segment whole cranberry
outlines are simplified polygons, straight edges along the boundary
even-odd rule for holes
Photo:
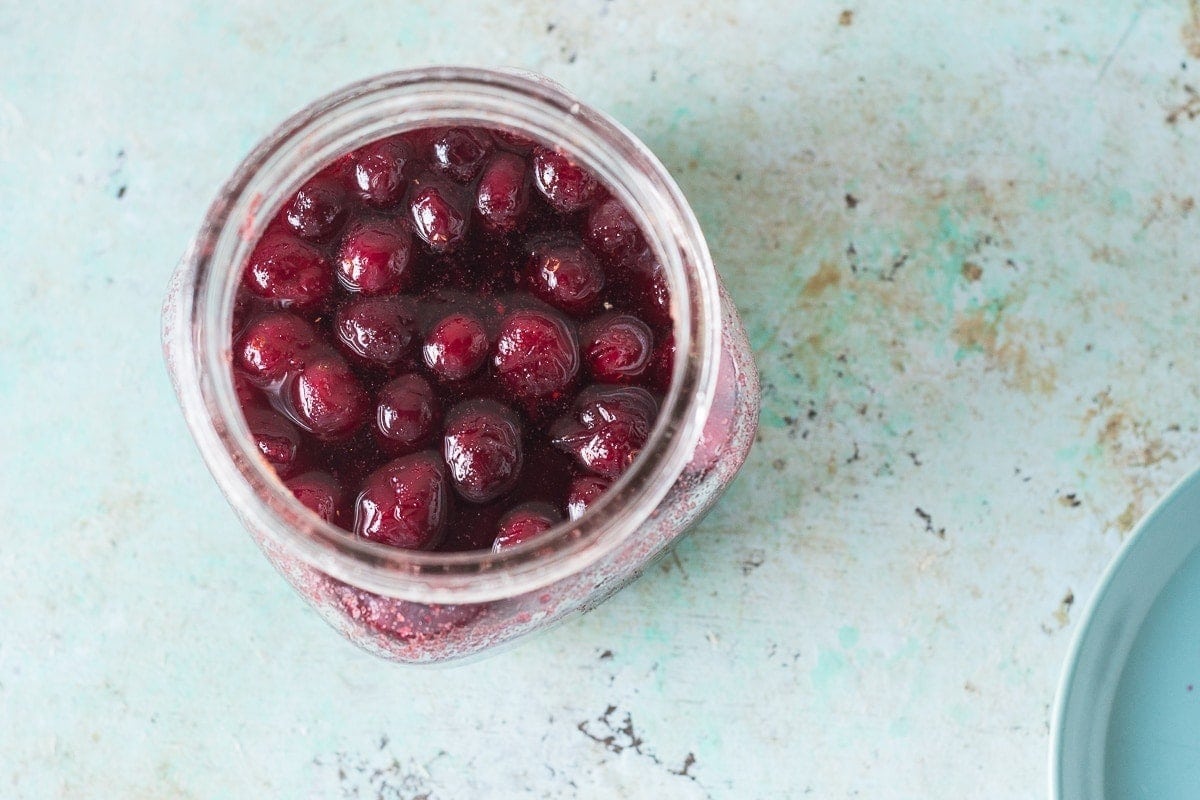
[[[513,231],[521,224],[529,206],[529,181],[525,160],[510,152],[498,152],[484,170],[477,189],[475,208],[485,228],[495,233],[508,233]]]
[[[255,448],[272,467],[281,478],[286,478],[297,468],[301,437],[295,426],[281,415],[267,408],[244,408],[245,417],[254,442]]]
[[[629,263],[628,281],[638,314],[652,325],[669,326],[672,322],[669,285],[663,268],[652,250],[646,246]]]
[[[234,363],[247,377],[260,386],[272,385],[286,378],[289,374],[302,368],[316,341],[316,333],[310,324],[293,314],[286,312],[275,312],[253,319],[234,345]]]
[[[447,174],[460,183],[465,183],[476,177],[494,146],[493,142],[486,132],[476,128],[455,127],[447,129],[436,138],[433,143],[434,162],[438,169]]]
[[[262,299],[270,301],[281,307],[312,308],[327,299],[334,287],[329,262],[321,251],[300,239],[285,233],[276,232],[267,234],[252,251],[242,283],[250,293]]]
[[[285,219],[294,232],[305,239],[320,240],[332,234],[346,215],[346,193],[344,181],[336,170],[325,170],[304,184],[285,208]]]
[[[327,522],[334,523],[338,521],[341,500],[343,492],[339,483],[332,475],[319,471],[310,471],[287,480],[285,485],[301,503]]]
[[[450,510],[450,501],[444,465],[434,452],[424,451],[390,461],[371,474],[364,483],[355,505],[354,532],[364,539],[403,548],[418,550],[433,549],[444,535]]]
[[[570,213],[586,207],[598,192],[600,185],[589,172],[563,153],[537,145],[533,152],[534,178],[538,189],[554,209],[562,213]]]
[[[335,315],[334,330],[339,345],[348,353],[370,364],[388,366],[397,364],[409,353],[416,336],[415,308],[408,298],[387,296],[356,298],[339,307]]]
[[[595,501],[611,486],[611,482],[603,478],[590,475],[582,475],[573,479],[568,490],[567,508],[569,518],[573,521],[578,520]]]
[[[368,411],[368,398],[357,378],[340,356],[330,354],[310,361],[290,385],[290,400],[298,423],[318,439],[331,440],[345,437],[361,425]]]
[[[462,188],[445,181],[425,176],[414,184],[409,210],[414,229],[420,238],[435,252],[444,252],[452,250],[462,243],[466,236],[469,219],[469,203]]]
[[[467,378],[481,367],[486,359],[489,346],[487,333],[482,322],[474,316],[466,313],[453,313],[438,321],[427,334],[422,351],[425,363],[433,373],[443,380],[455,381]]]
[[[342,238],[337,257],[337,277],[347,290],[368,295],[398,292],[411,283],[412,276],[410,268],[411,234],[406,224],[384,219],[367,219],[354,222]]]
[[[605,273],[593,254],[578,241],[559,239],[532,243],[530,257],[526,265],[525,276],[534,294],[548,303],[568,313],[579,316],[592,311],[598,303],[605,285]]]
[[[556,421],[551,430],[552,443],[558,448],[573,455],[582,467],[592,473],[608,479],[616,479],[627,469],[639,453],[647,440],[658,411],[657,402],[651,394],[640,387],[625,386],[593,385],[581,392],[573,404],[572,412]]]
[[[589,322],[581,329],[581,346],[584,360],[595,380],[606,383],[628,383],[638,379],[648,368],[653,352],[653,334],[645,323],[631,315],[614,313],[605,315]]]
[[[641,238],[639,228],[626,208],[619,200],[610,196],[591,207],[588,213],[584,230],[584,236],[588,244],[596,251],[611,259],[621,260],[635,253],[641,243]]]
[[[406,179],[411,170],[414,155],[411,145],[401,136],[394,136],[363,146],[351,154],[351,172],[354,190],[361,199],[374,206],[390,206],[400,202],[406,189]]]
[[[397,377],[380,388],[377,398],[376,423],[380,436],[393,452],[406,452],[414,450],[427,442],[439,422],[440,412],[432,388],[426,379],[416,374],[408,374]]]
[[[578,343],[574,332],[566,320],[552,312],[530,309],[513,312],[502,320],[494,348],[493,365],[497,377],[503,387],[518,397],[527,400],[554,396],[566,389],[576,377],[579,365]]]
[[[523,462],[522,428],[519,420],[513,411],[497,402],[485,399],[472,399],[459,404],[447,413],[444,427],[443,456],[453,483],[460,496],[471,503],[486,503],[511,490],[519,478]]]
[[[550,529],[558,522],[562,520],[562,515],[551,505],[541,502],[528,502],[515,507],[504,515],[499,522],[498,532],[493,544],[493,552],[498,552],[529,540]]]

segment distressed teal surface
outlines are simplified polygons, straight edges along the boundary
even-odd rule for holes
[[[1187,0],[1058,4],[990,0],[953,6],[899,2],[657,3],[649,14],[632,2],[176,3],[0,6],[0,511],[0,796],[18,798],[790,797],[1005,798],[1043,796],[1050,702],[1077,608],[1132,525],[1200,451],[1200,210],[1200,13]],[[383,70],[431,62],[516,65],[544,72],[626,123],[662,157],[692,201],[758,351],[765,389],[761,441],[731,492],[675,557],[590,615],[492,659],[448,671],[407,671],[375,660],[339,640],[272,572],[226,507],[189,441],[160,363],[157,315],[166,280],[217,188],[250,147],[288,113],[339,85]]]

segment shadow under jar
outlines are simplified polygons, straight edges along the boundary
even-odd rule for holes
[[[219,194],[171,281],[163,311],[163,343],[167,365],[188,425],[206,463],[232,507],[267,557],[294,587],[336,629],[366,650],[401,663],[435,663],[471,657],[595,606],[635,578],[702,517],[731,482],[747,456],[755,434],[760,398],[757,374],[742,324],[718,277],[693,212],[661,163],[629,132],[543,77],[510,71],[447,67],[400,71],[360,82],[316,102],[284,123],[248,156]],[[401,133],[455,125],[514,132],[581,164],[632,216],[669,285],[669,327],[676,349],[655,425],[633,464],[578,517],[504,549],[451,552],[408,550],[366,540],[322,519],[297,500],[256,447],[241,408],[231,366],[236,302],[245,264],[274,218],[304,183],[337,159],[369,143]]]

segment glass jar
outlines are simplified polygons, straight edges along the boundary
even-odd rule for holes
[[[592,608],[636,577],[709,510],[743,464],[755,435],[760,397],[757,374],[742,324],[714,269],[704,238],[692,211],[662,164],[626,129],[547,80],[527,73],[454,67],[407,70],[366,80],[319,100],[284,123],[253,150],[222,189],[172,279],[163,309],[163,342],[167,365],[188,425],[213,476],[248,531],[283,576],[337,630],[372,653],[403,663],[433,663],[472,656]],[[589,169],[630,209],[662,264],[670,287],[676,354],[672,384],[651,437],[634,464],[579,520],[564,523],[532,541],[502,552],[416,552],[361,540],[317,517],[296,500],[256,451],[236,400],[231,368],[231,319],[242,266],[265,225],[301,183],[338,155],[384,136],[433,125],[475,125],[513,129],[561,149]]]

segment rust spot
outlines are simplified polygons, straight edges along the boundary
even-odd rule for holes
[[[1116,524],[1119,530],[1122,534],[1129,533],[1136,523],[1138,515],[1136,503],[1132,500],[1120,515],[1116,518]]]
[[[805,284],[801,291],[801,297],[817,297],[827,289],[838,285],[841,277],[837,267],[831,262],[822,261],[818,270]]]
[[[952,335],[954,340],[961,348],[981,350],[986,353],[995,353],[998,335],[997,328],[997,320],[987,320],[986,309],[977,309],[960,316],[953,326]]]
[[[854,20],[854,11],[846,9],[842,11],[839,16],[838,22],[840,26],[847,27],[852,25]]]
[[[964,261],[962,268],[962,275],[970,282],[976,282],[981,279],[983,272],[982,268],[976,263],[969,261]]]
[[[1181,35],[1183,43],[1188,53],[1193,57],[1200,58],[1200,0],[1189,0],[1190,15],[1188,20],[1181,29]]]
[[[1182,119],[1193,120],[1200,116],[1200,92],[1190,85],[1184,85],[1183,89],[1187,96],[1186,100],[1170,109],[1166,119],[1167,123],[1173,125],[1177,123]]]

